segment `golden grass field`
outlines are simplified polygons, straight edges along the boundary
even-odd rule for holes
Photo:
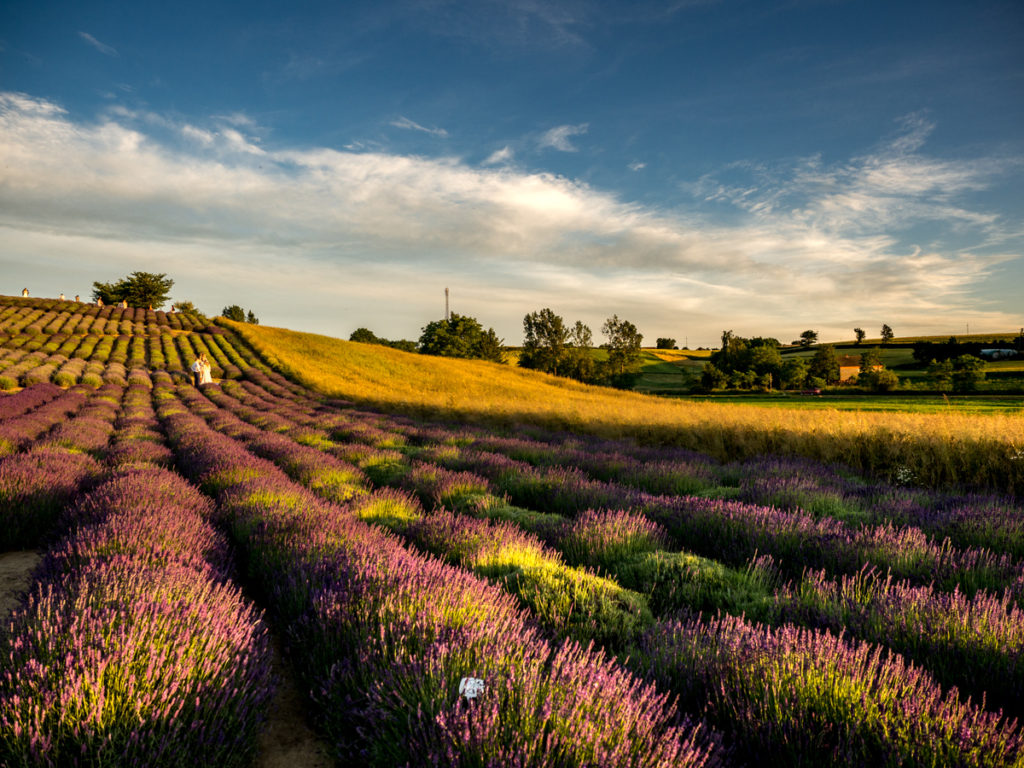
[[[223,321],[248,341],[272,366],[320,392],[384,410],[508,425],[528,423],[609,437],[632,437],[644,443],[685,446],[725,459],[770,452],[803,455],[827,461],[837,461],[883,476],[908,475],[927,486],[961,482],[1019,493],[1024,490],[1024,411],[1005,414],[977,414],[953,410],[943,413],[902,413],[837,410],[795,410],[731,403],[681,402],[587,385],[501,364],[417,355],[380,346],[348,342],[320,335]]]

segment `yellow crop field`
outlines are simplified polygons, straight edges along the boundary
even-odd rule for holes
[[[680,402],[597,387],[492,363],[431,357],[283,329],[226,322],[272,365],[299,381],[329,395],[388,410],[504,424],[529,423],[610,437],[631,437],[648,444],[677,445],[700,450],[727,460],[768,451],[801,455],[827,461],[839,461],[864,471],[894,477],[912,478],[922,484],[967,483],[1013,491],[1024,491],[1024,411],[1005,414],[939,413],[884,413],[836,410],[792,410],[730,403]]]

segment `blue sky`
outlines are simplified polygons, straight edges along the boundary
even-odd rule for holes
[[[171,296],[189,300],[213,315],[232,302],[254,310],[264,323],[344,337],[361,325],[389,338],[417,338],[422,327],[443,314],[445,285],[452,289],[452,308],[495,328],[510,344],[521,341],[523,314],[545,307],[598,329],[612,313],[634,321],[649,343],[665,335],[694,346],[715,344],[722,330],[791,340],[810,327],[826,338],[850,338],[856,325],[873,335],[886,322],[899,334],[1010,330],[1024,323],[1024,12],[1019,2],[715,2],[503,2],[111,3],[8,0],[0,9],[0,293],[89,295],[93,280],[111,280],[134,270],[165,272],[177,281]]]

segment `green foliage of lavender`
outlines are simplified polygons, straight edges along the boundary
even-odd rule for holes
[[[742,759],[775,765],[870,766],[1014,766],[1024,757],[1024,745],[1017,725],[960,699],[955,690],[945,693],[924,670],[867,643],[851,642],[825,631],[814,631],[787,625],[773,630],[733,616],[704,621],[672,622],[656,627],[645,640],[641,658],[654,677],[680,695],[684,704],[701,709],[730,735]]]

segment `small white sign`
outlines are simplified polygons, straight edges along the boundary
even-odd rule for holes
[[[472,699],[483,693],[485,689],[485,685],[484,680],[470,677],[465,677],[460,680],[459,694],[468,699]]]

